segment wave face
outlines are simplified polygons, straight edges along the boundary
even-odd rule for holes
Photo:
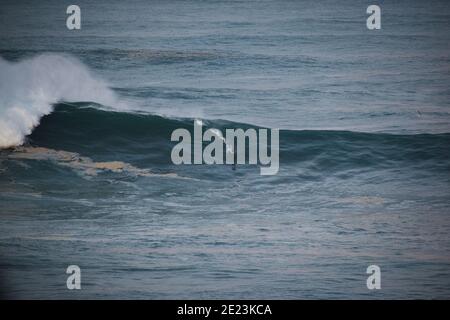
[[[33,128],[38,125],[41,117],[52,111],[52,104],[62,100],[69,101],[95,101],[109,106],[117,101],[115,95],[108,87],[105,82],[92,76],[89,70],[78,60],[70,56],[58,54],[43,54],[32,58],[15,63],[8,62],[0,57],[0,148],[8,147],[22,144],[26,135],[30,134]]]
[[[0,148],[16,146],[26,143],[39,147],[78,153],[102,161],[125,161],[142,168],[171,166],[170,152],[175,143],[170,141],[171,133],[178,128],[193,129],[193,118],[168,118],[144,112],[117,112],[117,110],[130,109],[130,105],[125,106],[103,80],[93,76],[87,66],[71,56],[58,54],[44,54],[16,63],[8,62],[0,58]],[[450,134],[421,134],[407,135],[321,130],[280,130],[280,151],[281,171],[285,165],[295,175],[315,179],[319,176],[351,170],[381,169],[395,166],[449,171],[447,146],[450,142]],[[259,128],[253,125],[224,120],[203,120],[205,129],[215,128],[224,132],[226,128]]]
[[[53,112],[42,119],[41,124],[28,138],[29,144],[60,150],[72,151],[102,160],[109,160],[112,156],[122,161],[129,161],[133,164],[142,167],[164,166],[171,165],[170,152],[175,143],[170,141],[171,132],[178,128],[184,128],[192,132],[194,119],[180,118],[166,118],[158,115],[137,113],[130,113],[105,110],[102,106],[89,103],[81,103],[69,104],[61,103],[56,105]],[[330,131],[322,130],[312,131],[280,130],[280,152],[281,170],[285,165],[293,173],[306,172],[310,177],[317,174],[324,175],[358,169],[372,170],[396,167],[412,167],[446,171],[450,169],[448,162],[449,154],[447,147],[450,143],[450,134],[434,134],[400,135],[377,133],[362,133],[346,131]],[[222,120],[203,120],[204,129],[215,128],[224,132],[228,128],[258,129],[259,127],[246,124]]]

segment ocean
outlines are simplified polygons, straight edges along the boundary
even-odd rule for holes
[[[81,10],[81,30],[66,29],[68,1],[1,1],[0,10],[0,289],[2,297],[22,299],[384,299],[450,298],[450,144],[450,6],[447,1],[218,1],[75,1]],[[180,127],[192,132],[194,120],[201,120],[206,128],[280,129],[279,170],[276,175],[262,176],[258,165],[173,165],[171,133]],[[366,29],[366,9],[371,3],[381,6],[381,30]],[[81,290],[67,290],[67,266],[76,264],[81,270]],[[381,268],[381,290],[368,290],[366,268],[372,264]]]

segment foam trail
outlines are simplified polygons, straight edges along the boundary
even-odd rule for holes
[[[226,152],[229,153],[234,154],[233,147],[234,146],[229,145],[226,140],[223,136],[222,132],[217,129],[211,129],[211,132],[224,142],[226,147]]]
[[[99,172],[108,171],[118,173],[125,173],[137,176],[150,177],[159,177],[183,179],[196,180],[196,179],[179,176],[174,173],[154,173],[148,169],[142,169],[125,162],[119,161],[95,162],[90,158],[74,152],[70,152],[62,150],[57,150],[41,147],[15,147],[7,158],[14,159],[43,160],[52,161],[62,166],[68,167],[83,173],[89,176],[96,176]]]
[[[75,58],[64,54],[44,54],[15,63],[9,62],[0,57],[0,148],[4,148],[23,144],[26,135],[30,134],[34,127],[38,125],[41,117],[51,112],[53,104],[61,100],[74,101],[90,101],[108,105],[115,104],[116,98],[114,93],[105,82],[92,76],[88,68]]]
[[[226,152],[229,153],[234,154],[233,147],[232,145],[228,144],[226,140],[220,130],[216,129],[212,128],[214,129],[209,129],[216,137],[223,141],[226,147]],[[198,119],[195,119],[195,121],[196,125],[201,126],[203,125],[203,121]]]

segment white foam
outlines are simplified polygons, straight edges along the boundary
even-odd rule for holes
[[[115,94],[104,81],[93,76],[87,67],[75,58],[64,54],[43,54],[15,63],[9,62],[0,57],[0,148],[5,148],[22,144],[26,135],[30,134],[34,127],[38,125],[41,117],[51,112],[53,104],[59,101],[88,101],[100,103],[106,105],[114,105],[117,101]]]
[[[86,156],[82,156],[78,153],[61,150],[57,150],[41,147],[27,147],[21,146],[19,147],[15,147],[9,155],[8,153],[8,158],[13,159],[19,159],[48,161],[52,161],[59,165],[71,168],[87,176],[94,176],[101,172],[108,171],[116,173],[124,173],[136,176],[149,177],[158,177],[184,179],[197,180],[197,179],[179,176],[175,173],[154,173],[150,170],[145,168],[144,169],[136,167],[128,163],[120,161],[115,161],[97,162]]]

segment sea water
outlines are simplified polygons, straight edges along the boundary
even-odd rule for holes
[[[0,197],[0,276],[3,296],[15,298],[284,298],[449,298],[450,294],[450,71],[450,7],[446,1],[138,1],[108,2],[6,1],[0,5]],[[193,129],[193,120],[202,119],[205,129],[250,128],[280,128],[280,171],[274,176],[260,176],[258,165],[237,165],[234,171],[229,165],[173,165],[171,133],[178,128]],[[381,30],[366,29],[366,7],[374,3],[381,7]],[[81,9],[81,30],[66,29],[66,7],[76,3]],[[77,264],[81,270],[81,290],[66,289],[66,267]],[[381,267],[381,290],[368,290],[366,268],[372,264]]]

